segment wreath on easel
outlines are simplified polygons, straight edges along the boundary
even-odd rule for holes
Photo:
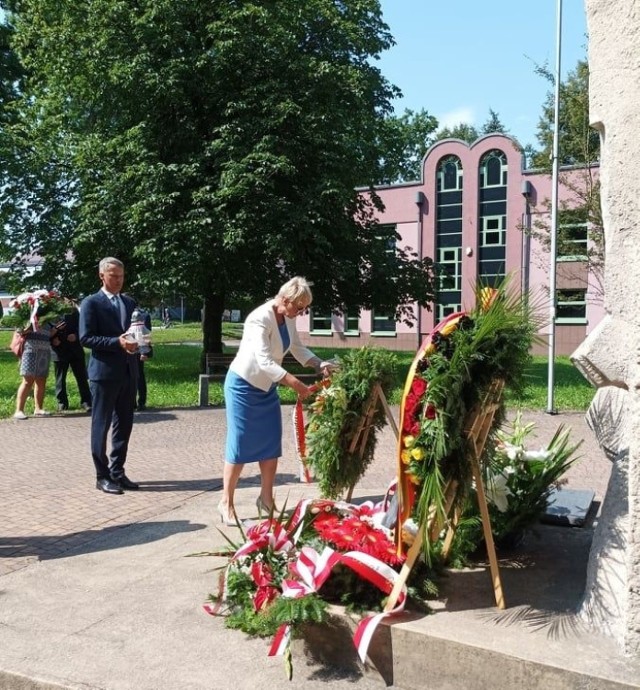
[[[416,355],[408,376],[401,404],[397,467],[400,510],[398,520],[401,525],[413,515],[419,525],[427,525],[434,512],[442,524],[445,520],[445,493],[447,484],[453,481],[460,487],[456,495],[461,499],[470,492],[472,477],[465,427],[473,410],[477,408],[497,381],[502,381],[515,394],[524,389],[531,348],[539,325],[535,306],[529,302],[528,297],[508,288],[508,280],[495,289],[479,286],[476,292],[476,307],[470,311],[453,314],[439,324],[425,341]],[[501,403],[492,418],[489,435],[494,435],[504,417],[504,407]],[[425,538],[425,550],[429,556],[430,541]],[[487,451],[495,445],[491,443],[486,446]]]
[[[321,495],[326,498],[335,499],[351,489],[364,474],[372,460],[376,445],[376,432],[386,424],[385,410],[378,405],[370,406],[375,387],[377,383],[387,396],[393,388],[398,358],[392,353],[381,348],[363,347],[357,350],[349,351],[337,358],[338,368],[332,375],[329,384],[319,388],[315,396],[306,405],[306,425],[294,414],[294,428],[299,456],[306,468],[312,472],[317,481]]]

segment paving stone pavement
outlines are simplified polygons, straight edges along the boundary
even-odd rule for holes
[[[4,690],[89,690],[236,690],[266,686],[274,690],[296,687],[315,690],[326,686],[375,690],[381,686],[379,677],[340,671],[331,664],[317,665],[296,650],[294,685],[283,678],[282,659],[266,657],[267,641],[229,633],[221,619],[204,615],[200,605],[216,583],[215,564],[225,559],[184,558],[224,544],[215,509],[222,483],[225,414],[221,407],[152,410],[136,414],[126,473],[141,484],[141,491],[112,496],[95,490],[95,477],[89,451],[89,416],[71,412],[46,418],[0,421],[0,686]],[[537,443],[544,444],[561,424],[571,427],[573,440],[585,438],[581,459],[568,474],[571,488],[592,488],[600,501],[606,489],[609,466],[580,414],[548,415],[531,411],[524,418],[537,424]],[[300,483],[291,422],[292,406],[283,406],[283,453],[277,478],[276,501],[293,505],[301,498],[317,496],[316,485]],[[382,497],[394,474],[395,436],[389,424],[380,432],[373,462],[355,490],[357,500]],[[247,466],[237,492],[240,517],[254,517],[259,484],[258,467]],[[439,617],[446,625],[465,631],[471,623]],[[486,607],[488,581],[484,573],[478,584]],[[550,654],[548,638],[539,643],[545,655]],[[237,528],[221,528],[233,539]],[[576,580],[562,572],[568,586]],[[508,640],[514,637],[513,630],[507,627]],[[488,636],[483,627],[478,639]],[[571,530],[555,528],[567,536]],[[585,542],[590,534],[579,532]],[[520,586],[510,592],[528,591]]]
[[[204,492],[220,490],[222,485],[223,451],[226,427],[223,408],[156,409],[136,414],[127,463],[127,474],[141,485],[141,490],[118,496],[107,495],[95,489],[95,477],[89,451],[90,417],[86,414],[64,413],[45,418],[30,418],[26,421],[0,420],[0,466],[3,472],[0,487],[0,575],[20,569],[40,560],[55,558],[73,548],[85,545],[109,532],[171,511]],[[560,423],[571,428],[573,440],[584,439],[580,460],[568,473],[569,487],[595,490],[597,502],[604,496],[609,474],[609,465],[580,413],[553,415],[530,411],[525,413],[525,420],[536,423],[536,443],[549,440]],[[388,424],[379,436],[374,460],[358,487],[358,494],[382,495],[394,473],[395,435]],[[283,406],[283,456],[279,464],[277,498],[283,501],[295,486],[300,488],[298,463],[295,455],[291,420],[292,406]],[[241,486],[259,485],[258,466],[250,465],[245,468]],[[391,408],[397,420],[398,408]],[[212,500],[212,519],[215,504]]]

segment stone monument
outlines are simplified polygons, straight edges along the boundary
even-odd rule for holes
[[[586,0],[589,37],[590,101],[590,121],[601,134],[601,193],[606,249],[605,274],[605,320],[572,355],[573,362],[598,389],[587,416],[590,425],[613,464],[612,474],[591,550],[585,596],[580,614],[591,624],[615,638],[627,655],[640,655],[640,178],[635,168],[640,161],[640,5],[637,0]]]

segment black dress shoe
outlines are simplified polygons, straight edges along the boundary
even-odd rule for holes
[[[96,483],[96,488],[106,493],[113,494],[123,494],[122,488],[115,482],[109,479],[99,479]]]
[[[122,476],[118,478],[113,480],[113,483],[117,485],[120,489],[129,490],[138,490],[140,485],[132,481],[123,474]]]

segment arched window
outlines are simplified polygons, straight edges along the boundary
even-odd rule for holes
[[[506,253],[507,192],[508,168],[506,156],[502,151],[495,149],[485,154],[479,163],[479,207],[478,230],[478,279],[484,284],[494,286],[500,283],[504,278],[506,271],[505,267]]]
[[[508,167],[506,157],[502,151],[496,149],[488,152],[483,158],[480,165],[480,188],[507,186]]]
[[[436,262],[439,273],[436,302],[436,315],[438,320],[449,314],[460,310],[462,283],[462,205],[463,171],[460,159],[450,154],[439,161],[436,171]]]

